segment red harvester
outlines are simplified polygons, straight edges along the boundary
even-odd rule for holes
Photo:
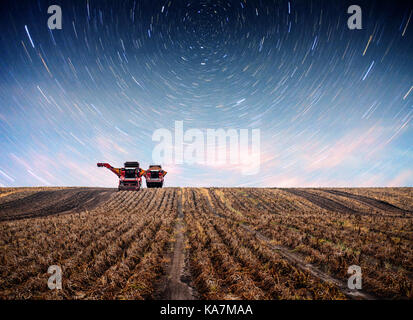
[[[110,164],[106,163],[97,163],[97,167],[105,167],[110,170],[114,173],[119,177],[119,183],[118,190],[130,190],[137,191],[140,189],[142,182],[142,176],[145,175],[145,171],[139,167],[139,162],[125,162],[123,168],[113,168]]]
[[[145,171],[145,175],[146,183],[147,188],[162,188],[164,180],[164,176],[168,173],[162,169],[161,165],[151,165],[148,167],[150,168]]]

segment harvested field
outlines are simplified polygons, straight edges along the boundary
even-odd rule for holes
[[[35,190],[28,188],[17,189],[0,193],[1,198],[0,207],[0,221],[8,220],[12,220],[65,213],[74,211],[79,212],[90,209],[92,209],[102,202],[107,200],[114,191],[113,189],[93,188],[55,188],[39,190]]]
[[[115,192],[111,189],[88,188],[0,188],[0,299],[378,299],[413,299],[413,188],[318,189],[188,188],[143,189],[138,192]],[[49,290],[47,286],[49,265],[58,265],[62,268],[63,290]],[[362,290],[347,289],[348,269],[350,265],[359,265],[362,271]]]

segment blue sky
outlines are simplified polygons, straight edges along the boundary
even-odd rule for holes
[[[0,43],[0,186],[73,185],[115,187],[118,179],[112,173],[96,166],[96,162],[107,162],[119,167],[126,161],[138,160],[145,169],[152,161],[152,152],[157,143],[151,140],[156,129],[165,128],[173,131],[175,121],[183,121],[184,129],[261,129],[260,172],[253,175],[243,175],[240,166],[222,165],[165,164],[167,186],[413,186],[413,134],[411,121],[413,116],[413,57],[412,6],[406,2],[381,4],[374,1],[362,1],[363,30],[349,30],[347,26],[347,3],[335,1],[191,1],[181,2],[103,1],[54,1],[62,7],[63,29],[50,31],[46,26],[48,1],[10,2],[2,12]]]

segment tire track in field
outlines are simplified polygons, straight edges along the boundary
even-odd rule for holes
[[[405,240],[411,240],[411,236],[407,235],[400,234],[386,230],[382,230],[369,226],[369,231],[374,232],[379,234],[383,234],[389,237],[398,237]],[[369,261],[376,266],[380,266],[380,260],[376,258],[373,254],[363,253],[363,258]],[[403,264],[401,261],[400,263],[392,262],[387,261],[388,267],[396,273],[400,270],[398,266]],[[413,280],[413,272],[408,267],[404,267],[404,271],[409,279]],[[231,202],[234,203],[233,199],[234,200],[238,200],[239,195],[235,193],[230,191],[229,193],[234,199],[231,198]],[[260,199],[262,203],[263,201],[263,205],[266,206],[265,202],[267,202],[269,198],[265,197]],[[377,214],[373,214],[388,218],[393,216]],[[266,195],[265,190],[266,189],[262,189],[262,195]],[[336,243],[333,237],[330,237],[330,240]],[[313,235],[310,231],[309,235],[311,236]],[[317,224],[310,223],[315,226]],[[329,226],[324,226],[327,227]]]
[[[345,214],[364,215],[364,213],[359,212],[352,209],[334,200],[319,196],[303,190],[286,188],[280,189],[296,196],[303,198],[311,202],[321,208],[331,211],[339,212],[340,213]]]
[[[347,284],[340,280],[335,278],[324,272],[312,264],[308,263],[304,261],[303,257],[296,253],[291,252],[289,248],[281,245],[276,245],[272,244],[270,239],[259,232],[254,230],[249,226],[245,224],[238,224],[238,226],[244,230],[253,234],[266,245],[273,250],[277,251],[284,258],[295,266],[304,271],[309,273],[316,278],[324,282],[331,283],[338,287],[342,293],[350,299],[355,300],[365,299],[363,300],[375,300],[375,297],[363,291],[359,290],[350,290],[347,286]],[[230,219],[236,222],[236,221],[227,216],[225,216],[215,212],[213,206],[214,205],[207,201],[207,205],[210,210],[212,214],[225,219]],[[223,202],[222,205],[226,205]]]
[[[239,226],[245,230],[255,235],[258,239],[263,241],[267,246],[281,254],[284,258],[294,265],[300,268],[301,270],[306,271],[316,278],[317,278],[325,282],[331,283],[337,286],[341,291],[344,294],[351,299],[356,299],[375,300],[374,297],[364,292],[359,290],[355,291],[349,289],[345,283],[340,280],[333,277],[322,271],[312,264],[306,263],[303,258],[299,255],[291,252],[288,248],[280,245],[275,245],[270,243],[272,239],[270,239],[259,232],[252,229],[249,226],[240,224]]]
[[[184,271],[185,260],[184,247],[184,225],[183,218],[184,216],[182,208],[182,190],[180,187],[180,194],[178,198],[178,206],[177,204],[178,213],[175,228],[176,239],[173,252],[171,259],[171,264],[168,271],[166,287],[162,295],[164,300],[194,300],[194,296],[191,287],[185,283],[181,281]]]
[[[404,217],[406,213],[408,214],[413,212],[406,210],[404,210],[383,200],[379,200],[360,195],[353,194],[346,192],[338,190],[326,189],[320,189],[320,191],[334,195],[340,196],[355,200],[372,208],[378,209],[386,212],[390,212],[402,215],[396,217]]]

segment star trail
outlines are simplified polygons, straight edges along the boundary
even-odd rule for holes
[[[110,172],[96,167],[96,162],[107,162],[119,167],[126,161],[139,161],[144,169],[152,162],[153,132],[161,127],[173,131],[175,121],[183,121],[184,129],[261,129],[260,172],[253,175],[244,176],[238,166],[225,165],[167,164],[165,186],[413,186],[413,92],[413,55],[412,2],[369,1],[247,1],[104,1],[40,1],[1,1],[0,62],[0,186],[117,186],[117,180]],[[362,30],[349,30],[347,8],[354,3],[362,8]],[[62,29],[48,29],[49,5],[60,5],[62,10]]]

